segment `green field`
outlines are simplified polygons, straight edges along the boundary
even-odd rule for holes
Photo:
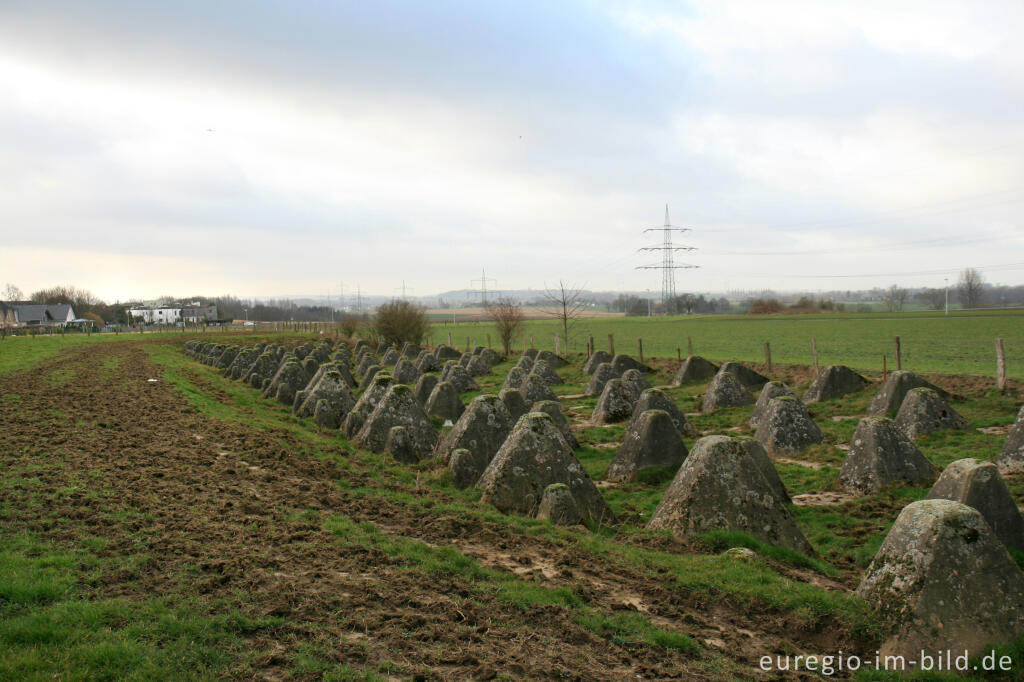
[[[927,495],[927,487],[893,486],[873,495],[788,505],[815,552],[806,557],[738,533],[715,532],[685,543],[644,527],[672,480],[672,471],[655,470],[631,483],[603,485],[600,491],[619,519],[617,525],[567,528],[500,512],[480,500],[480,490],[454,488],[449,467],[431,457],[411,466],[363,449],[214,369],[185,356],[184,339],[294,344],[320,333],[167,333],[7,339],[0,348],[0,416],[8,427],[0,494],[0,679],[447,679],[626,678],[748,680],[757,657],[769,651],[817,651],[823,641],[848,651],[875,651],[884,635],[882,623],[853,591],[902,507]],[[958,393],[953,405],[973,428],[934,433],[917,440],[922,453],[939,468],[966,456],[994,459],[1019,408],[1019,385],[1000,393],[989,380],[928,376]],[[838,478],[846,445],[874,393],[872,389],[808,407],[827,440],[775,465],[791,496],[842,493]],[[591,477],[602,483],[626,428],[589,423],[596,398],[584,393],[583,355],[575,353],[555,389],[580,442],[575,455]],[[723,348],[740,348],[745,341],[727,330],[765,329],[843,328],[857,319],[841,318],[711,318],[600,320],[614,334],[670,335],[680,326],[714,331]],[[700,413],[707,381],[664,389],[701,434],[753,435],[747,407]],[[921,333],[937,322],[973,322],[978,339],[1015,318],[995,316],[941,319],[886,319]],[[478,379],[482,392],[496,393],[517,359],[514,353]],[[773,376],[802,394],[812,374],[778,360]],[[949,336],[933,352],[942,372],[950,372],[957,337]],[[649,382],[667,387],[678,362],[658,362]],[[1006,479],[1017,502],[1024,501],[1024,475]],[[739,563],[723,551],[744,546],[759,555]],[[1020,669],[1024,639],[1004,647]],[[461,327],[485,344],[490,325]],[[550,321],[530,325],[546,334]]]
[[[883,355],[890,370],[895,368],[895,337],[900,336],[903,368],[919,372],[994,376],[996,371],[994,339],[998,337],[1004,340],[1008,378],[1024,379],[1024,311],[957,312],[947,317],[935,312],[756,316],[706,316],[577,319],[569,350],[584,350],[588,335],[593,335],[596,349],[608,350],[608,334],[614,335],[615,351],[635,355],[641,339],[645,357],[676,357],[677,349],[685,358],[691,339],[693,352],[714,361],[730,360],[764,362],[764,344],[769,341],[774,364],[813,365],[811,341],[815,339],[820,365],[843,364],[865,372],[883,371]],[[489,333],[493,347],[498,345],[493,323],[433,324],[432,341],[447,342],[449,332],[456,347],[464,348],[467,335],[472,345],[486,345]],[[528,320],[514,346],[521,349],[524,340],[538,348],[554,349],[554,335],[561,330],[556,320]]]

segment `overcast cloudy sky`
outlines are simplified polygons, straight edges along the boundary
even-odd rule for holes
[[[352,289],[391,295],[404,280],[417,296],[470,285],[484,267],[503,289],[538,287],[563,279],[594,289],[660,289],[660,272],[634,269],[659,258],[636,250],[657,238],[641,230],[663,223],[666,202],[674,224],[693,228],[677,240],[700,249],[676,258],[701,267],[678,272],[679,291],[770,288],[814,291],[882,286],[939,286],[967,265],[982,268],[988,282],[1024,283],[1024,41],[1024,2],[1001,2],[527,2],[259,2],[235,0],[158,2],[0,0],[0,231],[4,280],[27,290],[74,283],[110,300],[171,294],[300,295]]]

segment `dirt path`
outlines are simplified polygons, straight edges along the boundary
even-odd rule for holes
[[[10,524],[54,542],[72,544],[91,534],[108,540],[100,554],[124,559],[120,568],[106,572],[94,589],[97,595],[145,598],[153,595],[198,592],[211,603],[230,605],[252,615],[284,617],[285,625],[252,638],[251,647],[262,654],[238,676],[277,679],[300,646],[316,642],[336,663],[360,666],[394,661],[407,678],[416,670],[427,678],[488,679],[500,674],[530,679],[718,679],[730,674],[709,672],[706,662],[671,650],[613,643],[576,624],[563,606],[533,607],[525,611],[478,590],[463,576],[412,570],[407,559],[336,537],[321,525],[330,514],[373,523],[390,535],[458,549],[483,563],[550,587],[566,587],[596,609],[611,613],[634,610],[645,614],[657,625],[685,632],[709,650],[749,666],[765,653],[836,644],[827,632],[794,633],[784,617],[743,609],[676,589],[671,579],[603,565],[572,546],[518,533],[498,524],[437,513],[399,503],[349,494],[331,483],[342,474],[332,462],[307,458],[289,433],[211,419],[197,412],[168,381],[146,382],[163,374],[137,342],[99,344],[74,350],[35,369],[1,378],[2,393],[19,397],[0,401],[0,428],[5,437],[0,459],[6,471],[32,470],[43,504],[16,506]],[[344,477],[357,485],[374,486],[369,474],[346,471]],[[58,375],[71,376],[56,387],[51,378]]]

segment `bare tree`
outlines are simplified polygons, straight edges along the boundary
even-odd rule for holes
[[[978,308],[982,302],[984,282],[982,275],[975,268],[966,268],[960,272],[960,278],[957,286],[958,288],[961,305],[965,308]]]
[[[885,292],[884,301],[886,302],[889,312],[902,311],[908,295],[908,291],[894,284]]]
[[[3,300],[10,302],[23,300],[24,295],[21,289],[12,283],[6,283],[4,291],[4,296]]]
[[[503,346],[505,356],[510,354],[512,341],[522,329],[525,317],[520,306],[510,299],[502,297],[486,306],[486,310],[491,320],[495,322],[498,334]]]
[[[569,341],[577,320],[582,316],[585,306],[581,299],[582,289],[571,285],[566,285],[561,279],[557,289],[545,289],[543,296],[551,305],[551,309],[544,312],[550,316],[555,318],[560,322],[566,350],[569,346]]]

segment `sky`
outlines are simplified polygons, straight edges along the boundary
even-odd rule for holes
[[[672,224],[691,231],[674,233],[675,263],[699,266],[675,271],[677,292],[814,291],[952,285],[961,269],[975,266],[989,283],[1024,284],[1024,40],[1024,2],[593,1],[303,2],[240,0],[158,2],[0,0],[0,278],[27,292],[64,283],[84,288],[109,301],[203,294],[247,297],[368,294],[421,296],[474,286],[485,270],[490,290],[544,288],[561,281],[592,290],[662,290],[662,271],[637,268],[661,262],[661,252],[638,250],[661,243],[667,204]]]

